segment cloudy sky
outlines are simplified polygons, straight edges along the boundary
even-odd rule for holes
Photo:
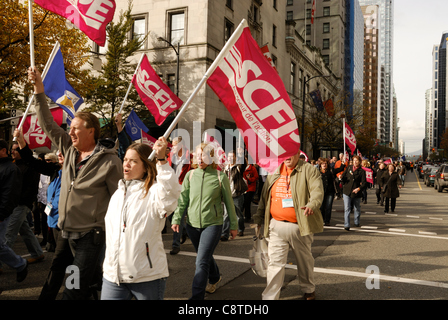
[[[447,17],[448,5],[448,0],[394,0],[394,12],[394,82],[398,105],[398,114],[400,131],[399,136],[405,143],[405,152],[410,153],[421,149],[424,136],[425,106],[425,91],[432,87],[431,79],[432,51],[433,45],[440,43],[443,31],[448,30],[448,21]]]

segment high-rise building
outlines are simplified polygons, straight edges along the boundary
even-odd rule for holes
[[[364,38],[364,20],[358,0],[343,0],[315,1],[315,10],[313,16],[313,0],[296,0],[294,1],[287,1],[287,15],[288,19],[293,19],[296,23],[297,32],[304,38],[307,46],[318,48],[321,52],[325,62],[337,77],[341,78],[341,96],[345,96],[345,103],[350,106],[349,117],[354,113],[353,106],[359,107],[358,114],[361,114],[363,82]]]
[[[393,121],[394,112],[393,108],[394,104],[393,66],[393,40],[394,20],[393,22],[394,12],[394,7],[393,0],[359,0],[360,6],[378,6],[379,10],[380,42],[379,50],[381,67],[384,67],[384,78],[381,79],[382,83],[384,82],[384,96],[385,100],[384,111],[385,117],[384,121],[385,129],[383,136],[380,142],[383,144],[388,144],[392,141],[394,149],[398,147],[393,139],[396,134],[396,125],[394,128],[394,119]]]

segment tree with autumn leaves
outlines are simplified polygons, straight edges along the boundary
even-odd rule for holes
[[[30,64],[28,1],[2,0],[0,4],[0,85],[0,113],[5,112],[12,108],[25,110],[27,98],[32,94],[32,87],[28,84],[27,71]],[[75,89],[82,95],[88,86],[89,71],[83,68],[87,61],[90,44],[89,39],[80,31],[71,26],[64,18],[43,9],[37,5],[33,5],[35,56],[35,66],[42,71],[57,40],[60,43],[65,65],[67,79]]]

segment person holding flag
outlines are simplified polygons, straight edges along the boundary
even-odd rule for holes
[[[62,178],[59,202],[59,214],[58,227],[61,231],[47,281],[51,281],[53,270],[59,270],[70,265],[79,271],[79,290],[73,287],[66,286],[63,295],[63,299],[79,300],[91,297],[91,285],[101,281],[101,276],[98,272],[105,243],[104,230],[105,226],[104,217],[111,197],[117,189],[118,181],[123,178],[122,164],[113,145],[107,144],[100,139],[100,124],[98,118],[89,112],[77,112],[71,123],[69,134],[56,124],[50,112],[46,99],[44,86],[40,72],[31,66],[28,70],[28,78],[34,85],[34,92],[37,103],[36,110],[39,122],[46,135],[54,142],[66,160],[62,170]]]

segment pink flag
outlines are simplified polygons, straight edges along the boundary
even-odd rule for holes
[[[316,8],[315,0],[313,0],[312,8],[311,13],[311,24],[315,23],[314,22],[314,20]]]
[[[100,46],[104,46],[106,39],[106,27],[113,19],[116,7],[115,0],[34,0],[34,2],[43,8],[63,17],[67,19],[83,32],[92,40]]]
[[[178,109],[182,106],[183,101],[178,98],[160,78],[151,66],[145,53],[139,68],[133,78],[132,82],[145,105],[154,117],[156,124],[160,126],[171,112]]]
[[[143,145],[144,144],[146,144],[152,148],[154,147],[154,145],[157,141],[157,139],[148,134],[142,130],[140,128],[142,140]],[[172,144],[170,143],[168,143],[168,148],[171,148],[172,146]]]
[[[356,139],[354,134],[352,130],[348,125],[349,124],[345,123],[345,141],[349,147],[353,155],[356,148]]]
[[[272,58],[272,56],[269,50],[268,45],[266,45],[262,47],[261,50],[263,54],[274,69],[278,72]]]
[[[271,173],[286,159],[297,154],[300,148],[300,141],[297,120],[291,105],[289,96],[280,77],[265,58],[258,45],[252,37],[246,21],[244,27],[232,46],[222,53],[223,58],[216,69],[208,79],[207,83],[214,91],[226,107],[235,121],[238,128],[242,133],[250,155],[259,165]]]
[[[214,155],[218,165],[218,170],[223,171],[225,168],[227,160],[226,158],[226,154],[225,152],[219,143],[214,137],[207,134],[205,134],[204,141],[214,147]]]
[[[373,170],[368,168],[362,167],[366,172],[366,181],[369,183],[373,184]]]
[[[41,147],[47,147],[51,150],[51,141],[46,135],[43,131],[39,124],[36,114],[28,116],[23,124],[23,134],[24,138],[28,145],[30,149],[33,149]],[[63,110],[60,108],[55,108],[50,110],[55,121],[59,126],[62,124],[63,116]]]

